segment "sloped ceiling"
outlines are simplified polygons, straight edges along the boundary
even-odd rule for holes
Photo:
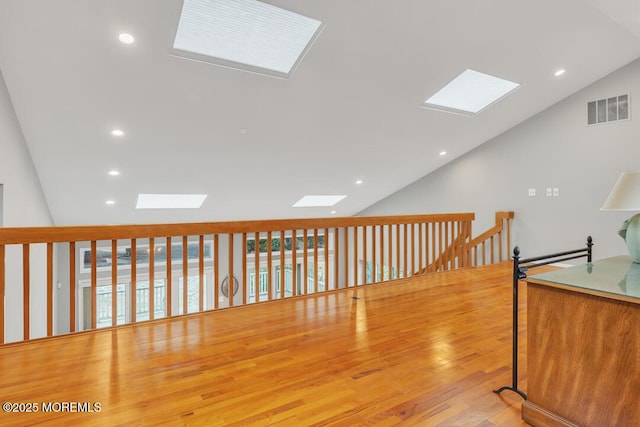
[[[640,13],[636,1],[607,2],[603,0],[472,1],[374,0],[272,1],[268,3],[323,21],[324,29],[290,78],[281,79],[180,58],[169,54],[181,5],[180,0],[1,0],[0,5],[0,66],[54,219],[57,225],[204,221],[329,216],[352,215],[640,56]],[[474,117],[456,115],[420,107],[423,101],[468,67],[522,84],[518,90]],[[135,210],[138,193],[205,193],[209,196],[200,210]],[[333,208],[291,208],[304,194],[343,194],[348,196]],[[137,37],[132,46],[121,45],[116,36],[126,30]],[[110,133],[115,127],[125,130],[124,137],[114,138]],[[112,168],[122,172],[117,178],[106,174]],[[566,68],[564,76],[554,77],[555,70]]]

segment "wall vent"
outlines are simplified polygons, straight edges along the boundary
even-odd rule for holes
[[[615,121],[626,120],[630,119],[630,109],[629,94],[627,94],[593,101],[587,102],[587,124],[592,125]]]

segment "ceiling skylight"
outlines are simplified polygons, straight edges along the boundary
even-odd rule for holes
[[[333,206],[345,198],[346,198],[346,195],[306,195],[294,204],[293,207],[320,207]]]
[[[424,102],[425,106],[442,110],[467,114],[476,114],[497,101],[518,87],[519,84],[498,78],[490,75],[467,69],[461,74]]]
[[[136,209],[195,209],[200,208],[207,196],[206,194],[139,194],[136,205]]]
[[[288,77],[318,34],[322,22],[255,0],[184,0],[173,46],[176,55],[246,70],[284,77]]]

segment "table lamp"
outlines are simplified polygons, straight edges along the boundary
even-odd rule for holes
[[[621,211],[640,211],[640,172],[623,172],[608,197],[601,208],[601,210]],[[625,241],[631,257],[635,263],[640,263],[640,214],[636,214],[624,222],[618,233]]]

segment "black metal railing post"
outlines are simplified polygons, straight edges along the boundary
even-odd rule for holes
[[[511,386],[505,386],[493,391],[498,394],[505,390],[510,390],[520,395],[524,400],[528,400],[526,394],[522,391],[518,389],[518,313],[519,299],[518,284],[522,274],[520,270],[520,249],[516,246],[513,251],[513,278],[512,291],[513,295],[512,312],[512,318],[513,326],[512,335],[512,382]]]

